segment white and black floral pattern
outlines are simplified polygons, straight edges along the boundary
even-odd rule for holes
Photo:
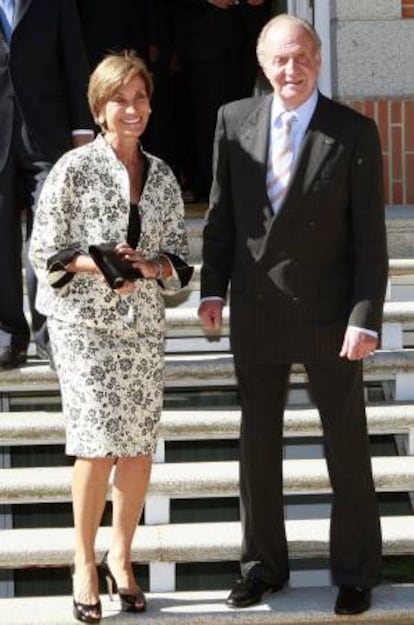
[[[130,456],[153,452],[162,405],[165,320],[162,289],[169,291],[179,288],[176,278],[161,284],[153,279],[138,279],[133,294],[121,295],[109,288],[101,275],[78,273],[59,280],[58,288],[51,286],[48,261],[60,252],[73,249],[87,253],[90,244],[126,240],[130,205],[129,198],[129,178],[126,170],[102,136],[98,136],[94,142],[65,154],[55,165],[44,184],[37,209],[30,250],[30,256],[39,279],[37,309],[48,317],[52,347],[60,382],[67,436],[67,454],[86,457]],[[138,247],[148,258],[164,252],[184,258],[188,255],[181,192],[174,176],[167,165],[152,155],[145,154],[149,164],[146,183],[138,206],[141,220],[141,234]]]
[[[164,371],[163,362],[163,336],[159,334],[150,336],[140,336],[133,330],[124,330],[121,334],[105,329],[93,329],[80,325],[74,326],[49,317],[48,326],[62,391],[62,399],[66,430],[66,454],[84,457],[121,457],[152,453],[155,449],[157,430],[162,408]]]

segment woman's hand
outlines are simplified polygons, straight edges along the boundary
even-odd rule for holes
[[[135,281],[129,281],[125,280],[122,285],[121,287],[115,289],[117,293],[124,295],[126,295],[130,294],[134,291],[135,287]]]
[[[65,267],[66,271],[73,273],[85,272],[86,273],[100,273],[99,269],[91,257],[86,255],[80,254],[76,254],[73,258]]]
[[[151,279],[161,279],[166,277],[171,274],[166,272],[168,269],[165,265],[161,257],[150,259],[146,259],[140,251],[132,248],[126,243],[119,243],[115,248],[118,253],[131,263],[133,267],[141,271],[144,278]]]

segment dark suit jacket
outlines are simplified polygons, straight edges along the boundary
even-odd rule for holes
[[[241,45],[241,33],[233,21],[232,13],[233,9],[221,10],[202,0],[172,0],[169,10],[172,14],[172,21],[175,46],[179,61],[185,63],[196,63],[221,59],[228,49]]]
[[[265,0],[264,4],[258,7],[238,6],[223,10],[212,5],[205,0],[164,0],[164,4],[168,6],[168,10],[172,12],[177,52],[180,61],[189,62],[200,62],[220,59],[246,41],[255,42],[262,27],[270,16],[270,0]]]
[[[112,51],[119,51],[123,49],[134,49],[142,58],[147,59],[150,34],[150,18],[153,6],[157,4],[159,0],[77,0],[78,9],[86,48],[92,70],[104,56]]]
[[[30,133],[38,144],[46,160],[54,161],[71,146],[71,130],[93,128],[86,97],[89,70],[84,50],[77,11],[73,0],[19,0],[13,35],[9,46],[0,33],[0,169],[4,164],[10,147],[15,107],[19,108]]]
[[[347,323],[379,332],[387,275],[387,265],[381,153],[377,129],[373,121],[320,95],[316,110],[304,138],[282,207],[278,215],[274,217],[266,192],[266,173],[271,102],[272,96],[230,103],[220,109],[215,140],[214,179],[204,235],[201,296],[225,296],[231,280],[231,324],[232,346],[236,358],[252,359],[256,362],[303,362],[334,357],[338,354]]]

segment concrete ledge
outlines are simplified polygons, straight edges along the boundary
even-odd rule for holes
[[[222,386],[235,385],[236,381],[234,373],[233,359],[231,354],[196,354],[175,356],[171,355],[166,357],[166,384],[167,388]],[[58,391],[57,375],[48,366],[30,363],[18,369],[0,371],[0,393],[7,393],[29,391]],[[414,349],[403,349],[399,350],[379,351],[373,356],[365,359],[364,364],[365,379],[372,377],[383,380],[394,380],[397,373],[414,373]],[[301,382],[305,380],[303,367],[299,365],[292,365],[292,380]]]
[[[414,621],[414,584],[397,584],[393,585],[381,585],[373,590],[372,605],[370,610],[356,617],[336,616],[332,613],[336,595],[336,588],[327,588],[285,589],[279,593],[265,596],[262,604],[242,610],[227,608],[224,603],[229,591],[173,592],[175,593],[148,594],[148,611],[138,616],[119,612],[118,601],[110,602],[106,595],[102,597],[103,611],[103,622],[108,625],[131,625],[134,621],[144,625],[227,625],[302,625],[307,623],[312,625],[335,624],[352,625],[357,622],[366,625],[412,625]],[[70,597],[32,597],[26,598],[0,599],[1,622],[5,625],[73,625],[75,621],[72,616],[72,601]]]
[[[222,523],[190,523],[162,525],[140,525],[136,534],[132,548],[132,561],[141,563],[156,562],[191,562],[238,561],[240,557],[241,533],[240,523],[236,522]],[[3,530],[0,533],[0,568],[10,568],[69,566],[73,560],[74,528],[43,528]],[[286,529],[290,558],[300,558],[327,557],[329,552],[329,519],[309,519],[305,520],[287,520]],[[384,555],[412,555],[414,551],[414,527],[413,516],[394,516],[381,518]],[[98,533],[96,544],[96,557],[99,562],[109,545],[111,528],[102,526]]]
[[[410,257],[406,258],[390,258],[389,263],[389,269],[388,273],[390,278],[398,276],[405,276],[414,275],[414,259]],[[200,290],[200,272],[201,266],[200,262],[194,262],[194,271],[193,276],[184,291],[196,291]],[[176,295],[166,296],[166,302],[173,302],[176,297],[180,298]],[[395,236],[400,237],[401,234],[399,229]],[[404,224],[404,228],[406,228],[406,224]],[[412,245],[411,247],[411,255],[412,253]],[[414,223],[414,218],[411,222]]]
[[[202,328],[197,313],[197,307],[184,307],[182,308],[171,308],[166,310],[167,326],[168,328],[167,337],[197,337],[204,336],[208,339],[214,339],[216,335],[206,333]],[[384,308],[383,323],[410,323],[414,322],[414,302],[410,301],[405,301],[399,302],[394,301],[385,303]],[[224,336],[229,334],[229,309],[227,305],[223,312],[223,326],[220,335]]]
[[[285,589],[279,593],[265,596],[262,604],[242,610],[227,608],[224,603],[229,591],[209,591],[148,594],[148,611],[138,616],[119,612],[118,601],[110,602],[107,596],[102,596],[103,614],[103,622],[108,625],[131,625],[134,621],[144,625],[227,625],[302,625],[307,623],[312,625],[335,624],[352,625],[357,622],[366,625],[412,625],[414,621],[414,584],[396,584],[394,585],[381,585],[373,590],[372,605],[370,610],[356,617],[336,616],[332,613],[336,595],[336,588],[327,588]],[[8,625],[73,625],[75,621],[72,616],[72,601],[70,597],[32,597],[26,598],[0,599],[1,622]]]
[[[236,461],[214,462],[159,463],[154,465],[148,495],[166,497],[170,499],[183,498],[235,497],[239,496],[239,467]],[[2,469],[0,473],[0,504],[20,504],[71,501],[71,489],[72,467],[50,467],[32,468]],[[325,459],[296,459],[283,461],[284,491],[286,495],[323,494],[332,492]],[[405,492],[414,491],[414,456],[398,456],[396,457],[376,457],[372,459],[374,478],[377,492]],[[108,488],[107,498],[111,499],[111,489]]]
[[[391,278],[394,276],[414,274],[414,258],[410,257],[408,258],[404,257],[400,258],[395,257],[389,259],[389,275]],[[199,261],[194,264],[194,272],[191,280],[186,288],[189,290],[194,290],[195,288],[199,288],[201,263]],[[408,220],[414,224],[414,211],[409,207],[408,208],[403,207],[402,210],[409,210],[413,217]],[[393,210],[400,214],[400,209],[394,206]],[[404,228],[407,225],[404,219]],[[412,253],[412,246],[411,251]]]
[[[407,275],[414,274],[414,258],[394,258],[389,260],[389,275],[391,278],[395,276]]]
[[[240,417],[240,410],[184,410],[180,411],[166,410],[162,414],[159,433],[161,438],[171,440],[220,439],[235,438],[239,437]],[[63,418],[61,413],[49,412],[2,412],[0,416],[0,446],[56,444],[63,444],[65,438]],[[396,402],[391,404],[367,405],[368,428],[370,434],[407,434],[414,426],[414,403]],[[284,437],[320,436],[322,432],[318,412],[313,408],[285,409],[284,422]]]
[[[400,279],[403,277],[414,276],[414,260],[412,257],[412,241],[414,233],[414,218],[410,225],[404,224],[389,232],[389,239],[391,239],[392,245],[396,253],[400,253],[403,257],[397,255],[389,260],[389,278],[392,284],[395,278]],[[193,258],[194,270],[193,277],[185,289],[174,295],[165,296],[165,300],[167,308],[189,306],[198,306],[199,302],[200,278],[200,271],[201,267],[198,256],[195,262]],[[408,241],[406,245],[402,247],[402,242],[407,236],[408,232]],[[399,207],[394,207],[398,213]]]

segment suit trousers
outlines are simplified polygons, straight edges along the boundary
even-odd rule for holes
[[[229,51],[225,56],[208,60],[196,62],[187,62],[183,64],[186,80],[186,91],[188,95],[188,104],[195,155],[194,190],[197,199],[208,198],[212,180],[212,169],[213,147],[218,108],[225,103],[240,98],[241,67],[239,58]]]
[[[374,586],[379,581],[381,558],[381,534],[377,501],[372,476],[363,392],[362,363],[337,357],[325,362],[305,363],[312,398],[318,408],[322,424],[327,465],[333,491],[330,536],[330,560],[333,582],[338,585],[355,585],[367,588]],[[237,363],[236,372],[240,387],[242,414],[240,442],[240,483],[243,538],[241,562],[243,571],[253,567],[252,573],[272,584],[284,584],[289,576],[288,553],[284,523],[282,473],[283,443],[283,415],[289,384],[290,364],[252,365]]]
[[[16,111],[13,128],[12,140],[7,160],[4,167],[0,172],[0,345],[10,345],[15,349],[26,349],[30,339],[30,330],[24,313],[23,300],[22,267],[22,208],[27,210],[27,227],[30,232],[34,209],[44,181],[51,167],[51,163],[45,160]],[[43,346],[47,341],[46,321],[34,308],[37,282],[30,263],[26,261],[26,274],[33,329],[37,342]]]

